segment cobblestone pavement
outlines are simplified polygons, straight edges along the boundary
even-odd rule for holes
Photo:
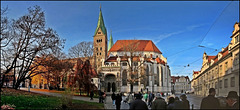
[[[189,99],[190,105],[191,110],[192,109],[192,104],[194,107],[193,108],[196,109],[200,109],[200,105],[203,97],[198,96],[193,94],[186,94],[187,96],[188,101]],[[180,94],[176,94],[176,96],[180,97]]]
[[[193,94],[187,94],[187,99],[188,99],[190,103],[190,107],[192,110],[192,104],[194,107],[194,109],[200,109],[200,107],[201,101],[203,97],[198,96]],[[59,93],[51,92],[43,91],[39,91],[36,89],[31,89],[31,92],[40,93],[38,94],[43,94],[51,96],[61,97],[62,95]],[[104,103],[104,108],[107,109],[116,109],[116,106],[112,104],[112,100],[110,95],[109,94],[106,98],[106,103]],[[97,98],[95,98],[92,100],[91,101],[89,97],[75,96],[73,96],[73,99],[78,100],[86,101],[91,102],[97,102],[100,100]],[[129,109],[129,107],[128,103],[124,103],[122,100],[121,105],[121,107],[119,108],[124,109]],[[29,91],[28,90],[27,88],[21,88],[21,90]],[[176,94],[176,96],[180,97],[181,94]],[[125,98],[123,95],[122,99],[124,100]],[[162,97],[165,99],[168,97]],[[150,106],[149,109],[151,109]]]
[[[189,99],[190,105],[190,109],[192,109],[192,104],[193,106],[193,108],[196,109],[200,109],[200,107],[201,101],[203,97],[198,96],[193,94],[186,94],[187,96],[188,101]],[[113,105],[112,102],[111,96],[107,96],[106,101],[106,103],[104,105],[105,109],[116,109],[116,106]],[[125,104],[122,100],[121,105],[121,109],[129,109],[129,106],[126,102]],[[177,97],[180,97],[181,94],[176,94]],[[162,97],[166,100],[168,98],[166,97]],[[125,97],[122,98],[125,99]],[[151,109],[150,106],[149,109]]]

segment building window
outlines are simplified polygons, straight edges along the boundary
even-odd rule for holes
[[[146,80],[146,86],[149,86],[149,68],[147,64],[146,72],[146,76],[144,80],[145,82]]]
[[[216,81],[215,83],[215,89],[217,89],[218,88],[217,83]]]
[[[138,66],[138,62],[134,62],[134,66]]]
[[[122,66],[127,66],[127,63],[122,63]]]
[[[102,50],[102,47],[100,47],[100,50]]]
[[[225,65],[225,71],[227,71],[228,67],[228,62],[226,62]]]
[[[96,46],[96,51],[98,51],[98,48]]]
[[[231,87],[235,87],[235,77],[231,77]]]
[[[160,73],[161,81],[161,86],[163,86],[163,67],[161,65],[161,75]]]
[[[214,68],[212,71],[212,79],[214,79]]]
[[[101,56],[101,53],[100,54]]]
[[[127,71],[125,70],[123,70],[122,77],[122,86],[126,86],[127,84]]]
[[[239,42],[239,35],[235,37],[235,43]]]
[[[159,85],[159,73],[160,75],[159,71],[159,67],[157,67],[157,75],[155,79],[155,83],[158,87]]]
[[[224,88],[227,88],[228,86],[228,79],[225,79],[224,82]]]
[[[221,76],[222,72],[222,65],[220,65],[219,69],[219,73]]]
[[[98,57],[98,52],[97,55]]]
[[[221,90],[222,86],[222,80],[220,80],[219,87]]]
[[[109,65],[109,63],[105,63],[105,65]]]
[[[101,32],[98,32],[98,34],[101,34]]]
[[[234,62],[233,64],[236,66],[238,66],[239,62],[239,53],[237,53],[236,55],[235,53]]]

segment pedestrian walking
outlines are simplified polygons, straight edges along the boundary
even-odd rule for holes
[[[100,90],[98,91],[99,97],[99,103],[102,103],[102,97],[103,93],[102,95],[103,92]]]
[[[226,109],[239,109],[239,96],[238,96],[236,91],[230,91],[227,96],[226,99],[227,105]]]
[[[147,102],[148,96],[147,92],[146,92],[143,97],[144,97],[145,102]]]
[[[94,93],[93,90],[91,90],[90,95],[90,100],[93,100]]]
[[[169,97],[168,102],[167,109],[171,109],[170,110],[174,108],[174,97]]]
[[[117,94],[116,99],[116,109],[119,110],[120,110],[120,109],[122,98],[123,97],[119,94]]]
[[[134,99],[134,97],[131,92],[130,92],[127,98],[127,100],[130,107],[131,105],[131,103]]]
[[[163,98],[162,98],[160,93],[157,93],[156,96],[155,100],[152,102],[151,109],[166,109],[167,108],[167,104]]]
[[[219,109],[220,108],[220,104],[218,99],[216,98],[215,97],[216,92],[214,88],[210,88],[209,91],[209,95],[207,97],[203,98],[201,104],[200,109]]]
[[[151,106],[152,102],[154,98],[154,94],[151,92],[150,91],[148,98],[148,106],[152,107]]]
[[[141,109],[148,110],[147,104],[142,100],[142,98],[141,94],[136,94],[136,100],[132,101],[130,108],[130,110],[134,110]]]
[[[111,96],[113,105],[115,106],[115,104],[116,96],[114,92],[113,93]]]
[[[184,94],[183,93],[180,97],[182,101],[183,106],[182,104],[183,109],[190,109],[190,105],[188,99],[187,101],[187,96]]]
[[[105,104],[106,104],[106,93],[105,90],[102,97]]]

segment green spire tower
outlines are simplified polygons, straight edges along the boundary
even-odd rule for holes
[[[96,35],[98,30],[99,30],[99,28],[102,30],[103,34],[107,35],[106,34],[107,30],[106,32],[106,27],[105,27],[103,18],[101,8],[101,4],[100,6],[100,11],[98,21],[97,28],[96,28],[94,36]]]
[[[111,30],[110,38],[108,46],[108,52],[110,50],[113,45],[113,43],[112,32]]]

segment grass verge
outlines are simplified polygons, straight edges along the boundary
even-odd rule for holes
[[[15,110],[16,109],[62,109],[62,102],[61,98],[57,97],[50,96],[34,93],[18,90],[11,89],[7,88],[4,88],[1,94],[2,105],[5,104],[12,104],[16,106]],[[104,105],[100,103],[90,102],[83,101],[77,100],[72,100],[72,104],[71,105],[67,105],[67,109],[104,109]]]

